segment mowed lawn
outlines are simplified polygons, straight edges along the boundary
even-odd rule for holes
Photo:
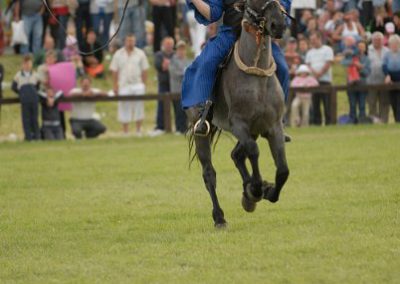
[[[188,171],[187,143],[183,138],[171,135],[155,138],[102,139],[95,141],[69,141],[58,143],[0,143],[0,283],[7,283],[210,283],[400,283],[400,173],[400,128],[395,125],[386,126],[332,127],[288,130],[294,141],[286,146],[291,175],[278,204],[260,202],[254,214],[245,213],[240,206],[241,182],[229,156],[235,142],[225,135],[216,148],[214,163],[217,171],[219,197],[229,225],[225,230],[215,230],[211,217],[211,202],[203,185],[200,168],[196,161]],[[268,181],[274,176],[274,168],[266,143],[260,140],[261,150],[261,168]]]

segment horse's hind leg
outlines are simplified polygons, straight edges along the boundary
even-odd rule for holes
[[[259,157],[259,149],[254,137],[251,136],[246,123],[245,123],[239,119],[232,119],[231,122],[232,132],[239,141],[240,146],[237,147],[243,147],[245,156],[249,159],[252,169],[252,175],[250,179],[250,182],[245,185],[244,192],[242,200],[242,206],[246,211],[251,212],[255,210],[255,203],[259,201],[263,195],[262,186],[262,181],[260,173],[258,161]],[[244,175],[245,179],[247,174],[243,170]],[[240,165],[245,162],[241,161]]]
[[[198,157],[201,163],[203,171],[203,177],[205,185],[210,195],[212,201],[213,207],[212,215],[216,227],[223,227],[227,224],[224,218],[224,213],[219,204],[216,192],[216,172],[212,164],[211,157],[211,148],[210,141],[209,137],[195,137],[196,151]]]
[[[280,192],[287,180],[289,175],[289,171],[286,159],[285,146],[285,139],[282,126],[278,125],[269,133],[265,136],[268,140],[270,148],[276,167],[275,184],[264,188],[264,198],[274,203],[278,201],[279,199]]]

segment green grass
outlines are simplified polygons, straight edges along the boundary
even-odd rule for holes
[[[245,213],[240,206],[241,182],[229,156],[235,142],[223,136],[216,150],[214,161],[217,172],[219,197],[229,225],[226,230],[218,231],[213,228],[210,199],[203,185],[200,169],[196,162],[188,172],[186,141],[181,137],[169,135],[154,139],[115,139],[88,141],[64,141],[60,143],[0,143],[0,283],[105,283],[396,283],[400,282],[399,160],[400,130],[397,125],[385,126],[333,127],[289,130],[295,141],[286,146],[291,175],[278,204],[262,202],[253,214]],[[274,169],[266,143],[261,142],[261,168],[265,178],[272,180]]]

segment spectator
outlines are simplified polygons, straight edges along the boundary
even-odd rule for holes
[[[85,35],[84,37],[84,35],[83,30],[88,31],[92,28],[92,24],[90,14],[90,0],[77,0],[78,2],[78,6],[76,10],[75,19],[76,34],[78,43],[81,49],[84,42]]]
[[[56,54],[54,50],[50,50],[46,52],[45,61],[44,63],[39,66],[37,70],[38,74],[38,77],[40,81],[40,86],[42,91],[46,92],[49,87],[50,89],[49,74],[48,69],[49,67],[57,62],[56,58]]]
[[[345,39],[344,59],[342,60],[342,64],[347,67],[347,79],[348,85],[358,85],[365,84],[368,77],[370,73],[370,63],[369,59],[367,55],[367,46],[365,42],[361,41],[356,45],[356,40],[350,36]],[[351,122],[355,124],[357,123],[361,123],[366,121],[366,114],[365,105],[367,93],[366,91],[352,91],[348,90],[348,95],[350,107],[350,112],[349,114]],[[357,116],[357,104],[359,108],[359,113]]]
[[[378,32],[372,33],[372,43],[369,47],[368,52],[368,56],[371,63],[371,72],[367,80],[368,84],[383,84],[385,79],[385,75],[382,70],[383,60],[386,54],[389,50],[383,44],[384,37],[382,33]],[[382,91],[370,91],[367,97],[367,101],[369,108],[369,114],[370,116],[379,118],[381,122],[388,123],[389,107],[389,96],[388,92]]]
[[[397,35],[392,35],[389,39],[389,52],[384,56],[383,63],[383,71],[385,75],[385,83],[389,84],[392,83],[396,83],[400,82],[400,37]],[[390,98],[393,112],[396,123],[400,123],[400,94],[399,90],[394,90],[390,92]]]
[[[93,28],[96,33],[100,39],[100,43],[103,44],[107,43],[109,39],[110,27],[113,16],[114,7],[113,4],[113,0],[92,0],[90,3],[90,11],[92,22]],[[100,29],[103,32],[100,36]]]
[[[84,63],[86,73],[93,77],[103,77],[104,73],[104,67],[102,63],[103,59],[103,51],[100,44],[98,43],[96,34],[93,30],[89,30],[86,37],[85,43],[83,44],[82,51],[88,54],[83,55],[83,65]],[[93,52],[93,54],[89,54]]]
[[[306,55],[309,49],[309,44],[307,39],[303,38],[298,41],[298,53],[300,57],[300,62],[301,64],[305,64],[305,61]]]
[[[136,39],[134,35],[128,35],[125,39],[125,46],[117,51],[114,55],[110,65],[110,70],[112,71],[114,95],[126,96],[127,95],[143,95],[145,92],[145,84],[147,80],[147,71],[149,67],[148,60],[143,50],[136,47]],[[131,102],[126,101],[118,103],[118,120],[123,124],[123,132],[127,134],[129,131],[129,124],[133,119],[136,123],[136,136],[142,136],[142,124],[144,117],[144,107],[143,102],[139,101]],[[135,115],[132,117],[132,112]]]
[[[297,51],[297,42],[295,38],[291,37],[288,41],[286,46],[285,53],[285,58],[289,68],[289,73],[292,79],[293,78],[294,78],[297,68],[301,61],[301,57]]]
[[[72,61],[72,58],[75,56],[79,56],[79,52],[78,43],[75,37],[71,36],[68,36],[67,40],[66,38],[66,47],[62,50],[63,56],[65,61]]]
[[[54,39],[50,35],[46,35],[44,39],[43,49],[42,47],[38,52],[37,51],[34,55],[34,67],[37,67],[45,62],[45,59],[47,51],[54,50],[56,54],[56,62],[60,62],[64,60],[62,53],[58,50],[55,50],[55,46]]]
[[[44,11],[44,6],[42,0],[17,0],[16,2],[15,9],[16,21],[20,21],[19,20],[20,15],[24,23],[24,29],[28,40],[28,44],[21,46],[21,53],[24,54],[31,53],[35,53],[39,51],[41,47],[42,42],[43,26],[42,14]]]
[[[396,34],[400,35],[400,11],[398,12],[395,14],[394,14],[393,19],[394,25],[395,23],[395,28]]]
[[[22,70],[18,71],[14,78],[12,85],[12,90],[17,93],[20,99],[21,105],[22,123],[26,141],[39,140],[40,138],[40,133],[38,119],[38,90],[40,82],[36,73],[32,70],[33,64],[32,59],[30,55],[25,55],[23,59]]]
[[[163,38],[162,46],[162,50],[155,54],[155,66],[157,71],[158,85],[158,93],[161,94],[170,92],[170,81],[168,68],[169,68],[170,61],[174,54],[174,39],[170,37]],[[155,130],[149,135],[156,136],[161,135],[165,132],[163,102],[159,100],[157,106],[156,125]]]
[[[150,2],[153,6],[152,14],[153,18],[154,26],[154,40],[153,49],[154,53],[160,51],[161,46],[161,42],[163,37],[162,33],[164,28],[166,32],[166,35],[173,38],[174,36],[174,30],[175,22],[174,17],[175,13],[174,11],[176,3],[176,0],[150,0]]]
[[[193,50],[195,56],[198,56],[201,52],[201,48],[204,43],[205,43],[206,39],[207,31],[207,27],[197,22],[195,18],[195,14],[194,10],[189,10],[187,13],[187,18],[192,46],[192,50]]]
[[[40,97],[40,101],[42,108],[42,136],[44,140],[64,140],[64,135],[63,130],[61,126],[61,117],[60,112],[58,108],[58,101],[64,94],[60,91],[56,93],[49,87],[46,92],[39,92]]]
[[[119,38],[122,43],[124,39],[128,34],[135,34],[137,41],[137,46],[142,49],[146,46],[146,27],[145,29],[146,16],[145,5],[144,0],[130,0],[127,7],[124,20],[121,24],[121,28],[119,34]],[[122,19],[123,10],[126,0],[118,0],[118,4],[119,18]]]
[[[73,135],[77,139],[83,139],[83,133],[85,137],[89,139],[98,137],[98,136],[106,131],[106,127],[98,120],[94,118],[95,116],[95,102],[77,102],[73,104],[73,109],[71,114],[70,123]],[[71,96],[76,96],[91,97],[105,95],[99,89],[95,89],[91,87],[91,81],[90,77],[82,77],[80,81],[81,87],[72,89],[70,93]]]
[[[388,41],[391,35],[395,34],[395,26],[393,22],[387,22],[385,25],[384,43],[385,46],[388,46]]]
[[[343,18],[344,23],[336,29],[336,30],[333,36],[334,39],[339,41],[343,41],[343,39],[350,36],[357,40],[357,41],[362,39],[365,35],[365,31],[361,24],[356,20],[357,18],[357,10],[351,10],[347,12],[346,12]]]
[[[333,62],[334,56],[332,48],[326,45],[322,45],[321,35],[318,33],[313,33],[310,37],[310,43],[312,48],[307,52],[306,58],[305,62],[309,67],[313,76],[317,79],[320,85],[331,85],[332,79],[332,70],[331,66]],[[312,100],[313,117],[312,120],[313,124],[317,125],[321,125],[322,123],[321,111],[320,106],[321,102],[323,103],[325,116],[325,125],[331,124],[330,109],[330,100],[329,94],[325,93],[314,93]]]
[[[48,0],[53,13],[56,18],[50,17],[49,21],[51,34],[54,39],[56,44],[56,48],[59,50],[63,50],[65,46],[66,40],[66,29],[68,22],[69,17],[69,13],[68,0]]]
[[[184,73],[187,67],[191,64],[191,60],[187,59],[186,54],[187,52],[186,47],[186,43],[183,41],[179,41],[176,46],[176,51],[171,60],[169,66],[170,90],[173,93],[181,93],[182,88],[182,84]],[[186,115],[182,108],[180,99],[179,101],[174,101],[173,104],[175,115],[175,126],[176,132],[182,134],[186,132],[187,128],[187,120]]]
[[[309,117],[310,109],[312,101],[312,93],[296,93],[296,96],[292,103],[291,110],[291,127],[300,126],[309,126]],[[296,71],[296,76],[291,83],[292,87],[309,87],[318,86],[318,81],[311,75],[311,71],[307,65],[301,64]],[[300,119],[300,110],[302,115]]]

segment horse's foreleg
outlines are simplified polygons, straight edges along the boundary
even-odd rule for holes
[[[205,185],[210,195],[212,201],[213,207],[212,215],[216,227],[224,227],[226,223],[224,217],[224,213],[219,204],[216,192],[216,172],[212,164],[211,157],[211,150],[210,141],[208,137],[196,137],[195,140],[196,148],[196,152],[199,159],[201,163],[203,171],[203,177]]]
[[[258,161],[259,157],[259,151],[258,146],[254,138],[250,134],[248,127],[244,122],[238,119],[232,119],[231,122],[232,132],[239,141],[240,147],[244,149],[245,156],[249,159],[252,169],[252,175],[249,183],[245,186],[243,195],[242,202],[243,207],[246,211],[251,212],[255,210],[255,203],[259,201],[263,195],[262,186],[262,181],[260,173]]]
[[[264,198],[272,202],[277,202],[279,199],[280,192],[287,180],[289,175],[289,169],[287,163],[285,149],[285,140],[282,126],[280,125],[272,130],[266,137],[268,140],[271,152],[276,166],[275,185],[269,187],[264,190]]]
[[[232,151],[231,153],[231,157],[235,164],[235,165],[239,172],[243,181],[243,185],[245,187],[250,181],[251,183],[251,178],[245,163],[246,159],[247,158],[245,149],[242,144],[238,142],[235,147]]]

